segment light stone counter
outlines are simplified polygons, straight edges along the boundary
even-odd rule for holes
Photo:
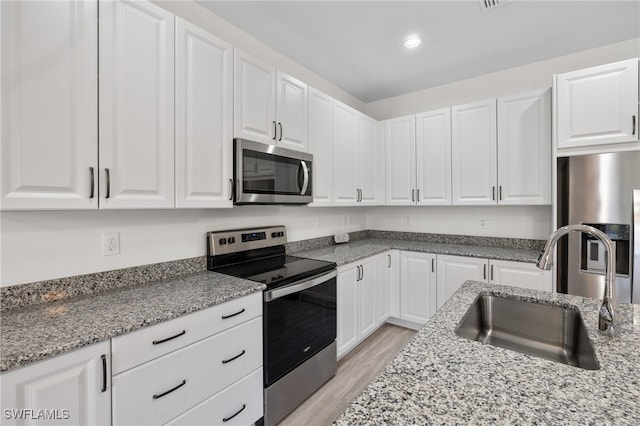
[[[150,325],[174,318],[247,295],[265,289],[263,284],[207,271],[168,280],[69,298],[63,300],[10,310],[1,313],[0,334],[0,371],[4,371],[111,338]]]
[[[572,296],[469,281],[458,290],[384,370],[362,392],[336,421],[336,425],[378,425],[382,424],[407,425],[445,424],[574,425],[640,425],[640,306],[627,304],[619,307],[624,321],[621,338],[611,340],[597,331],[598,300]],[[581,313],[600,365],[600,370],[585,370],[458,337],[454,331],[469,307],[481,293],[523,300],[535,299],[544,304],[576,306]]]

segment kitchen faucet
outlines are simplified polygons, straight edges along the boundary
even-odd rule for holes
[[[553,232],[548,239],[544,248],[537,261],[536,266],[541,269],[546,270],[550,270],[552,265],[553,250],[557,242],[561,237],[574,231],[586,233],[600,240],[605,246],[607,251],[607,255],[605,267],[605,283],[604,294],[599,311],[599,316],[598,327],[600,331],[614,337],[619,334],[620,321],[616,313],[617,307],[615,284],[616,280],[615,275],[615,247],[610,238],[603,232],[591,226],[580,224],[572,224],[559,228]]]

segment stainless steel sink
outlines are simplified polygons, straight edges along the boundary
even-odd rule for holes
[[[469,309],[455,331],[457,335],[469,339],[589,370],[599,370],[599,365],[585,327],[582,317],[577,310],[522,301],[482,294]]]

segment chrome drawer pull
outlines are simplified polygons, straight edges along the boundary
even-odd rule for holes
[[[242,408],[234,414],[232,416],[221,419],[224,421],[222,422],[226,422],[232,419],[241,413],[246,408],[246,404],[243,404]]]
[[[152,344],[155,345],[163,343],[174,339],[186,334],[186,330],[183,330],[183,331],[171,337],[164,339],[156,341],[153,341]]]
[[[181,383],[175,387],[167,391],[160,394],[157,394],[153,395],[153,399],[157,399],[167,395],[168,394],[180,388],[186,384],[186,380],[183,380],[182,383]]]
[[[106,392],[107,388],[107,368],[106,355],[102,354],[101,356],[102,364],[102,373],[103,385],[101,391],[102,392]]]
[[[244,308],[239,311],[235,313],[228,315],[224,315],[220,318],[225,319],[226,319],[234,317],[241,314],[245,312],[245,310]]]
[[[246,352],[245,350],[241,350],[243,351],[239,354],[227,360],[223,360],[222,363],[225,364],[233,361],[245,354]]]

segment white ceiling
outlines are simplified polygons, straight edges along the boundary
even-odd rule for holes
[[[482,11],[478,0],[420,1],[237,1],[199,0],[208,8],[226,20],[365,102],[369,102],[591,48],[640,37],[640,0],[612,1],[513,0],[487,11]],[[401,45],[408,34],[419,34],[424,43],[415,50],[408,50]]]

